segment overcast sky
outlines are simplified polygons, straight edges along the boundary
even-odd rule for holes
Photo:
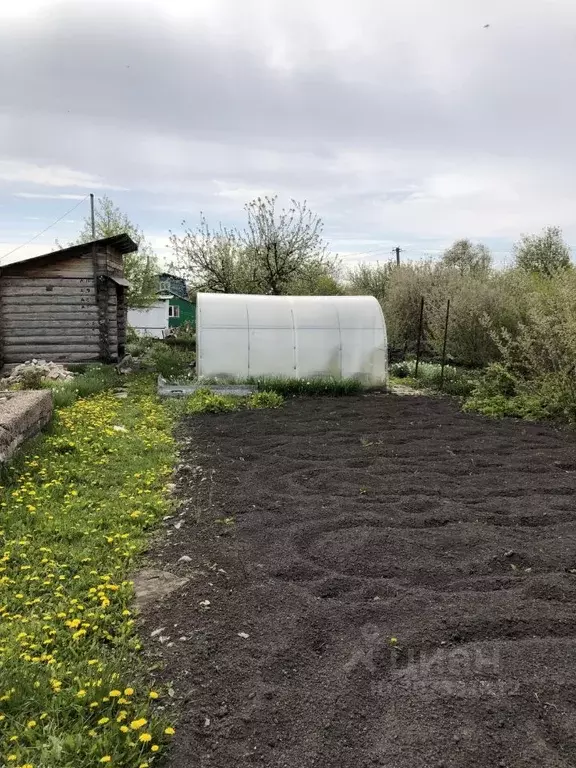
[[[576,1],[567,0],[299,0],[77,0],[72,2],[22,0],[0,4],[0,258],[62,216],[88,193],[108,194],[145,232],[164,256],[170,228],[178,232],[182,218],[195,225],[202,209],[212,222],[242,223],[242,204],[262,192],[306,200],[323,219],[329,246],[350,261],[387,259],[394,244],[402,246],[408,259],[436,253],[456,238],[467,237],[488,243],[502,261],[520,232],[534,232],[547,225],[561,225],[570,244],[576,243]],[[43,253],[74,237],[89,206],[85,201],[53,228],[19,251],[22,256]]]

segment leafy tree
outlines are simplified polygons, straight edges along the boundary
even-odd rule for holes
[[[547,227],[538,235],[530,235],[522,234],[520,240],[514,246],[514,254],[517,267],[527,272],[539,274],[548,278],[560,270],[571,267],[570,249],[564,241],[560,227]]]
[[[276,210],[277,197],[255,198],[246,205],[247,225],[243,230],[221,227],[212,231],[203,215],[197,229],[185,229],[182,236],[171,234],[170,243],[176,259],[175,268],[187,277],[193,289],[230,293],[254,293],[278,295],[302,292],[304,287],[311,293],[321,293],[321,285],[333,292],[335,288],[337,261],[327,253],[322,237],[322,220],[308,209],[307,204],[292,201],[290,209]]]
[[[492,262],[492,257],[490,251],[484,244],[478,243],[476,244],[467,239],[462,239],[454,242],[453,245],[444,252],[441,262],[444,266],[451,267],[458,269],[462,275],[470,274],[473,275],[479,275],[486,272],[490,269]]]
[[[351,268],[348,274],[348,285],[349,293],[356,295],[368,295],[375,296],[380,302],[384,301],[389,287],[391,274],[395,266],[388,262],[382,264],[378,262],[374,264],[364,263],[360,263]]]
[[[157,276],[159,271],[158,261],[151,246],[146,240],[144,235],[114,203],[108,196],[104,196],[96,201],[95,210],[95,230],[97,239],[110,237],[116,235],[126,233],[138,244],[139,248],[137,252],[123,255],[124,274],[130,285],[128,293],[128,307],[146,307],[155,301],[158,288],[158,280]],[[84,243],[92,241],[92,233],[91,220],[89,216],[84,220],[82,229],[75,243]]]

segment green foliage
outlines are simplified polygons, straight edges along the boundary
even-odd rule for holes
[[[284,398],[276,392],[270,391],[260,391],[249,396],[247,400],[247,407],[256,409],[261,408],[278,408],[283,404]]]
[[[441,364],[420,362],[418,369],[418,378],[415,374],[415,361],[405,361],[400,363],[395,363],[390,366],[390,376],[399,379],[416,388],[439,390],[441,382]],[[444,367],[444,378],[442,392],[457,396],[464,396],[470,394],[474,387],[476,374],[468,370],[449,365]]]
[[[130,221],[127,215],[120,210],[109,197],[105,195],[96,201],[95,210],[95,227],[97,239],[105,238],[124,233],[128,234],[139,246],[137,253],[125,254],[123,258],[124,264],[124,275],[130,284],[128,295],[128,306],[133,307],[143,307],[148,306],[156,300],[158,266],[158,261],[151,246],[147,241],[142,231]],[[76,242],[81,243],[92,242],[91,217],[87,217],[84,221],[82,229]]]
[[[317,378],[305,379],[277,377],[259,377],[261,378],[250,379],[249,383],[256,384],[259,390],[275,392],[285,397],[304,396],[340,396],[357,394],[362,391],[364,387],[360,381],[356,379]]]
[[[463,275],[482,275],[488,272],[491,266],[492,258],[490,251],[485,245],[480,243],[476,244],[467,239],[456,240],[453,245],[445,251],[442,257],[442,264],[445,266],[455,268]]]
[[[284,401],[282,397],[275,392],[263,391],[247,396],[226,395],[214,392],[207,387],[197,390],[187,398],[185,411],[190,414],[197,413],[219,413],[239,410],[245,408],[251,409],[276,408],[280,407]]]
[[[517,266],[524,271],[541,275],[545,277],[550,277],[560,270],[568,269],[571,265],[570,250],[564,241],[560,227],[547,227],[539,235],[529,235],[523,234],[514,247],[514,253]]]
[[[388,295],[392,272],[397,268],[389,262],[385,263],[375,262],[377,263],[360,263],[351,268],[348,274],[348,292],[354,295],[368,295],[376,297],[382,303]]]
[[[156,372],[168,380],[176,380],[192,373],[191,367],[195,359],[195,353],[186,348],[176,347],[170,345],[163,341],[155,341],[148,349],[141,359],[142,365],[146,368]]]

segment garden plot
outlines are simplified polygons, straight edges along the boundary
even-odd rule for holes
[[[576,444],[573,435],[535,424],[490,421],[458,412],[450,403],[417,397],[366,396],[289,401],[282,409],[190,417],[181,428],[182,455],[178,487],[183,500],[179,521],[156,557],[160,566],[190,580],[179,593],[146,615],[150,649],[162,657],[181,703],[181,720],[171,756],[171,768],[205,765],[215,768],[258,765],[270,768],[385,768],[532,768],[565,768],[576,764],[576,611]]]

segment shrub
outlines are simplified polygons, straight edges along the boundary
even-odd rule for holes
[[[247,407],[256,409],[261,408],[278,408],[283,404],[284,398],[279,394],[272,391],[260,391],[249,396],[247,402]]]
[[[197,390],[187,399],[186,410],[189,413],[217,413],[235,410],[240,406],[239,398],[231,395],[224,395],[212,392],[209,388],[202,388]]]
[[[267,390],[247,396],[226,395],[213,392],[207,387],[196,390],[186,401],[186,413],[219,413],[243,409],[279,408],[285,400],[278,394]]]
[[[142,359],[142,363],[169,380],[191,374],[191,368],[196,355],[188,350],[170,346],[162,341],[156,341],[149,349]]]

